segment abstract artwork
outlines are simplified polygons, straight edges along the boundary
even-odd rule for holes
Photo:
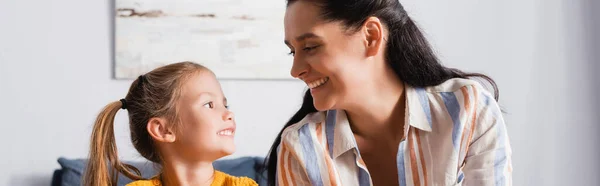
[[[116,0],[115,41],[115,56],[114,74],[116,79],[131,79],[159,66],[182,61],[192,61],[203,65],[214,71],[219,79],[291,79],[289,73],[292,63],[292,57],[288,55],[289,50],[283,43],[283,20],[285,8],[285,0]]]

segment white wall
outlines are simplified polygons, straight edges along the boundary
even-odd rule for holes
[[[514,185],[600,185],[600,159],[600,146],[598,142],[600,102],[593,93],[600,91],[600,75],[595,74],[600,68],[600,35],[599,14],[594,12],[600,5],[596,0],[508,0],[504,1],[403,1],[407,9],[426,31],[446,64],[466,70],[487,73],[497,81],[501,90],[500,103],[507,111],[506,120],[513,148]],[[53,169],[59,168],[56,159],[60,156],[78,158],[86,156],[91,126],[95,116],[106,103],[120,99],[126,92],[130,82],[112,80],[111,43],[111,1],[45,0],[26,1],[0,0],[0,122],[0,144],[0,185],[49,185]],[[298,106],[303,88],[301,83],[294,81],[222,81],[224,90],[231,101],[239,127],[237,139],[238,151],[234,157],[249,155],[264,155],[277,131]],[[126,159],[139,159],[128,140],[125,116],[122,111],[118,117],[117,137],[121,156]]]

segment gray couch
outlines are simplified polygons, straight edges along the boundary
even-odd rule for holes
[[[265,174],[261,174],[261,170],[264,168],[263,164],[264,158],[258,157],[242,157],[240,158],[221,160],[214,162],[215,169],[235,176],[244,176],[255,180],[260,185],[266,185]],[[62,168],[54,171],[52,182],[52,186],[80,186],[87,159],[67,159],[63,157],[58,159],[58,162]],[[146,162],[126,162],[138,168],[142,173],[144,177],[148,178],[154,176],[157,172],[153,163]],[[119,178],[118,186],[123,186],[132,181],[120,173]]]

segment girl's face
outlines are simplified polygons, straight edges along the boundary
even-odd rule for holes
[[[177,129],[177,136],[174,142],[180,154],[193,159],[204,158],[215,159],[232,154],[235,150],[234,138],[236,127],[233,113],[228,110],[227,102],[220,85],[215,76],[210,70],[204,70],[194,75],[193,75],[182,85],[181,96],[177,105],[180,123]]]

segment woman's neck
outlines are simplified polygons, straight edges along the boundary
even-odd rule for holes
[[[210,186],[213,180],[214,172],[215,171],[212,162],[186,162],[174,160],[170,160],[164,162],[163,168],[163,172],[161,176],[162,184],[166,186],[175,186],[173,185],[182,186]]]
[[[403,137],[404,131],[406,100],[404,89],[404,85],[390,68],[386,68],[386,73],[381,73],[381,76],[375,77],[372,82],[377,83],[370,83],[370,87],[361,90],[361,94],[358,99],[354,99],[354,103],[351,103],[349,107],[344,109],[346,112],[353,131],[355,135],[363,137],[366,139],[372,138],[393,140],[398,141]]]

